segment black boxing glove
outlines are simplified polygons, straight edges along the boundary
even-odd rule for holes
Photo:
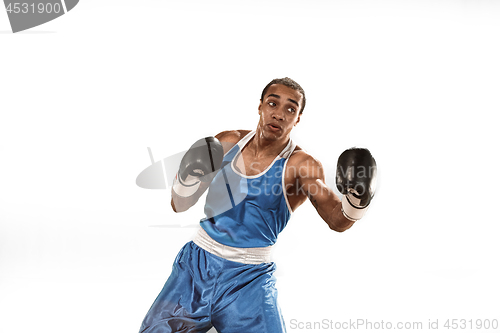
[[[199,140],[192,145],[190,149],[186,152],[182,159],[173,184],[173,189],[176,194],[183,197],[188,197],[194,194],[198,189],[202,181],[209,182],[214,178],[222,163],[224,153],[223,148],[219,140],[213,137],[209,137]]]
[[[345,217],[352,221],[356,221],[362,218],[366,211],[375,193],[377,165],[374,159],[368,149],[360,148],[352,148],[343,152],[338,159],[336,175],[336,181],[337,189],[343,194],[342,203],[342,211]]]

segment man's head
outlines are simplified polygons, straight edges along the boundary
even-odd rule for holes
[[[286,78],[272,81],[264,90],[258,108],[260,118],[257,130],[260,136],[272,141],[281,140],[288,140],[291,130],[299,123],[304,105],[304,97],[302,88],[290,79]]]
[[[266,86],[263,90],[261,96],[261,102],[265,100],[264,99],[269,88],[270,87],[275,84],[280,84],[286,86],[295,90],[299,92],[302,96],[301,106],[300,107],[299,114],[302,114],[305,107],[306,101],[305,93],[301,86],[298,83],[291,79],[287,77],[283,78],[275,79],[266,85]]]

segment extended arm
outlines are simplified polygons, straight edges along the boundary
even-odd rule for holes
[[[331,229],[338,232],[342,232],[350,228],[355,222],[346,218],[342,212],[341,208],[342,206],[341,201],[337,195],[325,183],[324,171],[320,162],[308,155],[298,164],[299,172],[299,183],[301,188],[307,195],[307,196],[321,217],[328,225]]]
[[[338,160],[336,174],[336,180],[337,188],[343,195],[341,201],[324,182],[324,173],[320,162],[311,157],[310,155],[304,154],[305,157],[300,161],[299,174],[299,180],[302,188],[322,218],[333,230],[341,232],[350,228],[357,220],[361,219],[368,208],[375,191],[377,166],[374,159],[369,151],[363,148],[352,148],[343,152]]]

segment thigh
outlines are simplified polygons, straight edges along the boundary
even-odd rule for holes
[[[201,332],[207,332],[212,326],[210,320],[211,299],[215,278],[213,274],[218,267],[211,267],[213,271],[207,270],[207,265],[213,266],[217,264],[208,262],[204,252],[191,242],[183,247],[175,259],[170,276],[145,317],[140,329],[140,333]]]
[[[217,297],[214,302],[212,317],[212,323],[219,333],[257,333],[268,332],[277,333],[286,332],[286,328],[277,299],[278,295],[275,285],[276,280],[273,274],[275,270],[274,264],[263,264],[261,265],[245,265],[240,269],[230,274],[225,270],[223,274],[227,276],[223,284],[219,278],[216,293]]]

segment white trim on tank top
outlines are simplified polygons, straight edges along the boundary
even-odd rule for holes
[[[287,164],[290,156],[293,152],[295,150],[296,146],[291,139],[289,141],[285,148],[277,156],[264,171],[256,175],[252,176],[248,176],[243,174],[236,169],[233,164],[235,163],[236,159],[240,156],[243,149],[248,143],[255,134],[255,130],[250,132],[235,145],[239,147],[239,151],[232,160],[230,164],[232,170],[238,175],[244,178],[249,179],[254,179],[259,177],[265,174],[274,164],[278,159],[285,158],[286,160],[283,166],[282,177],[281,184],[282,182],[282,190],[283,194],[289,213],[293,213],[286,194],[285,179],[286,164]],[[234,148],[233,146],[230,151]]]
[[[231,162],[231,167],[235,173],[244,178],[250,179],[254,179],[259,177],[265,174],[274,164],[278,159],[284,158],[288,150],[292,145],[292,140],[290,139],[285,148],[276,157],[269,165],[265,170],[260,173],[256,175],[249,176],[245,175],[240,172],[235,168],[234,164],[241,154],[244,148],[249,142],[251,138],[255,135],[255,131],[252,131],[236,144],[240,147],[239,153],[238,151],[235,156]]]

